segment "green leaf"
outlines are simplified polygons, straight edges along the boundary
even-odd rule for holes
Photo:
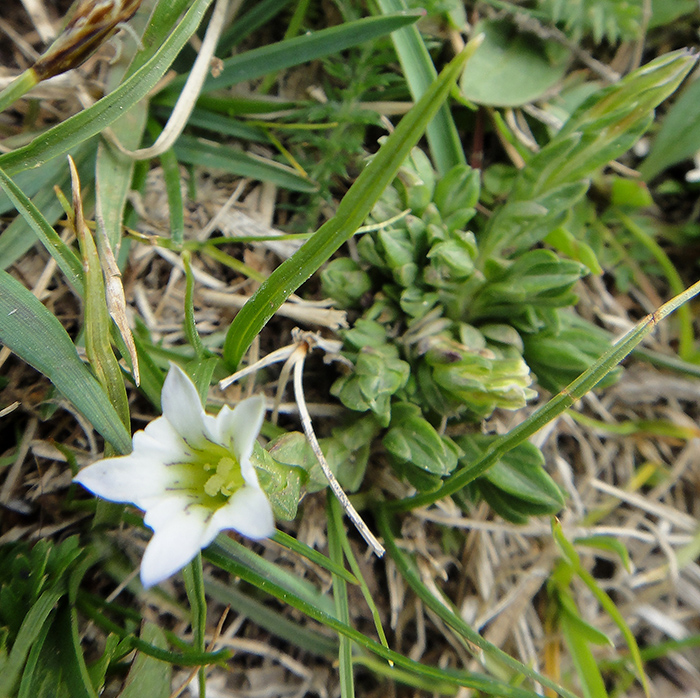
[[[430,504],[458,491],[486,472],[500,458],[528,438],[571,406],[596,385],[618,365],[656,326],[659,322],[700,293],[700,282],[696,282],[682,293],[661,306],[653,314],[643,319],[596,360],[590,368],[566,386],[566,390],[562,391],[523,422],[505,434],[496,438],[482,458],[468,467],[457,471],[436,491],[388,503],[387,508],[400,511]]]
[[[548,677],[541,675],[530,667],[519,662],[504,651],[489,642],[463,620],[445,595],[437,596],[434,589],[430,589],[424,584],[413,560],[402,550],[398,547],[392,528],[387,506],[382,505],[374,513],[388,553],[396,565],[402,577],[423,603],[449,626],[471,644],[480,649],[490,659],[508,668],[515,675],[522,675],[542,684],[565,698],[576,698],[572,692],[562,687]],[[497,695],[486,690],[484,695]]]
[[[649,181],[669,167],[683,161],[692,159],[695,154],[700,148],[700,121],[695,117],[700,111],[700,80],[696,79],[689,84],[664,117],[660,128],[655,137],[650,151],[639,169],[644,180]]]
[[[58,320],[23,286],[6,272],[0,270],[0,340],[22,359],[48,377],[54,385],[88,420],[103,437],[120,453],[129,453],[131,449],[131,438],[102,388],[79,357],[72,341]]]
[[[333,260],[326,265],[320,274],[324,296],[329,296],[334,299],[338,308],[350,308],[356,306],[364,294],[368,293],[372,288],[372,283],[369,276],[355,261],[348,257],[340,257]]]
[[[83,269],[80,261],[71,248],[67,246],[37,208],[6,174],[1,168],[0,171],[0,185],[15,206],[18,212],[22,215],[43,245],[52,256],[68,281],[78,294],[83,295]]]
[[[460,82],[460,89],[465,98],[475,103],[501,107],[515,107],[535,101],[562,79],[566,70],[570,57],[569,51],[552,41],[546,42],[533,34],[521,32],[509,20],[485,20],[474,28],[475,35],[483,33],[485,38],[474,58],[465,69]]]
[[[507,698],[537,698],[535,693],[475,674],[469,672],[456,670],[442,670],[434,666],[421,664],[387,648],[346,624],[336,618],[327,604],[310,602],[283,586],[279,585],[277,580],[257,567],[249,566],[235,554],[231,556],[230,539],[219,536],[205,552],[205,556],[209,561],[254,586],[261,591],[268,593],[315,620],[353,640],[357,644],[401,667],[416,673],[424,678],[429,677],[458,686],[471,687],[481,691],[490,696],[503,696]],[[545,685],[550,686],[557,685],[514,660],[510,660],[512,664],[522,668],[525,674],[536,677]],[[559,692],[567,698],[576,698],[569,692],[563,690]],[[437,605],[441,605],[436,599]]]
[[[94,689],[87,669],[80,644],[76,611],[66,603],[61,603],[42,648],[41,659],[36,665],[36,669],[31,678],[22,688],[26,696],[50,696],[54,698],[98,698]]]
[[[332,394],[339,398],[344,405],[352,410],[363,411],[371,410],[383,426],[387,426],[391,416],[390,397],[406,385],[410,374],[410,367],[408,363],[398,358],[398,349],[393,345],[384,344],[378,347],[367,346],[358,353],[353,372],[336,380],[331,389]]]
[[[339,513],[340,507],[333,493],[328,489],[327,494],[328,546],[330,559],[337,565],[342,566],[343,562],[343,552],[341,538],[343,534],[341,513]],[[355,694],[353,669],[352,664],[352,643],[347,636],[339,635],[338,662],[341,694],[341,698],[354,698]],[[333,595],[335,607],[335,614],[339,621],[350,626],[350,618],[349,603],[346,580],[334,575],[333,582]]]
[[[564,507],[565,501],[560,489],[544,469],[544,457],[539,449],[529,442],[523,442],[506,454],[479,481],[486,480],[501,491],[514,498],[541,508],[543,513],[556,513]],[[480,435],[471,435],[461,438],[458,442],[465,452],[465,456],[461,459],[467,464],[481,457],[495,437]]]
[[[261,486],[269,498],[273,508],[275,518],[290,521],[296,517],[298,503],[300,499],[301,483],[301,476],[300,469],[277,461],[271,454],[256,443],[252,459],[253,464],[259,477]]]
[[[574,542],[577,545],[603,550],[615,553],[621,560],[627,572],[632,573],[632,568],[628,549],[620,540],[610,536],[598,535],[576,538]]]
[[[585,698],[608,698],[604,683],[597,662],[588,645],[586,634],[581,632],[581,628],[571,615],[564,613],[560,616],[560,627],[576,669],[576,673],[581,683]]]
[[[529,160],[516,179],[506,204],[489,221],[485,234],[480,240],[482,263],[507,249],[511,255],[529,248],[563,223],[572,205],[580,199],[588,188],[587,178],[599,168],[623,154],[641,137],[652,121],[654,108],[674,91],[692,68],[697,59],[685,49],[661,56],[629,74],[617,83],[596,92],[577,109],[554,138]]]
[[[432,59],[418,29],[414,25],[394,31],[391,37],[413,99],[417,101],[425,92],[437,76]],[[426,128],[426,134],[432,158],[439,173],[446,174],[451,167],[464,163],[465,159],[464,153],[452,115],[447,105],[442,105],[433,119]],[[404,11],[408,8],[403,0],[378,0],[377,4],[385,16],[392,12]]]
[[[241,82],[254,80],[268,74],[339,52],[373,39],[380,37],[418,20],[421,14],[414,11],[379,17],[371,17],[349,22],[333,27],[309,33],[266,46],[250,50],[224,60],[221,72],[215,77],[208,77],[203,88],[204,92],[223,89]],[[163,94],[178,93],[188,76],[183,75],[172,81],[165,89]]]
[[[21,673],[28,655],[34,643],[39,637],[46,623],[51,623],[50,617],[65,590],[48,590],[43,592],[36,602],[26,614],[0,675],[0,696],[10,696]]]
[[[423,418],[420,408],[409,403],[399,403],[392,406],[392,426],[382,440],[384,446],[392,457],[400,463],[408,462],[425,471],[440,476],[447,475],[456,467],[459,451],[454,443],[446,437],[440,436],[432,425]]]
[[[196,30],[212,0],[195,0],[181,21],[163,43],[153,57],[119,87],[90,107],[55,126],[25,146],[0,156],[0,166],[10,176],[27,169],[38,168],[51,159],[68,152],[74,147],[103,130],[150,93],[183,47]]]
[[[171,693],[172,665],[158,660],[141,653],[137,653],[126,680],[124,688],[118,698],[140,698],[145,695],[151,698],[168,698]],[[164,633],[157,624],[146,621],[143,626],[140,635],[142,640],[160,648],[167,649],[168,645]]]
[[[614,644],[609,637],[602,632],[598,630],[582,619],[577,608],[573,598],[567,589],[559,587],[557,589],[557,600],[559,604],[559,615],[566,614],[567,620],[579,635],[588,642],[599,645],[614,647]]]
[[[573,570],[589,589],[600,605],[615,623],[624,637],[630,652],[631,658],[643,687],[646,695],[650,695],[647,678],[644,672],[643,663],[636,639],[625,619],[609,595],[600,587],[595,579],[582,565],[574,546],[565,538],[561,525],[557,520],[553,518],[552,527],[554,538]]]
[[[231,369],[236,367],[253,339],[284,301],[330,257],[363,223],[384,189],[394,178],[400,167],[422,134],[425,127],[447,96],[456,77],[476,47],[471,41],[465,50],[450,63],[421,99],[401,121],[354,183],[339,205],[336,216],[321,227],[295,254],[276,269],[238,313],[229,328],[224,345],[224,359]]]
[[[317,184],[302,176],[296,171],[270,160],[254,157],[233,147],[184,134],[178,139],[174,147],[175,156],[182,162],[220,170],[240,176],[249,177],[256,180],[267,181],[292,191],[315,192],[318,188]]]

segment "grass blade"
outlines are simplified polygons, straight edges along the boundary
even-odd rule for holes
[[[336,216],[323,225],[295,254],[274,271],[237,315],[229,328],[224,345],[224,358],[230,369],[235,370],[251,342],[282,303],[332,255],[336,250],[356,232],[385,188],[393,179],[399,168],[448,94],[464,65],[479,44],[470,42],[465,50],[450,63],[421,99],[402,120],[352,186],[339,205]]]
[[[48,377],[60,393],[73,403],[103,437],[120,453],[129,453],[131,449],[131,438],[112,405],[97,381],[79,357],[71,339],[56,317],[28,290],[5,271],[0,271],[0,340],[23,360]]]
[[[423,40],[416,26],[408,26],[393,32],[391,36],[412,96],[416,102],[437,78],[437,72]],[[432,158],[436,168],[441,175],[445,175],[454,165],[466,163],[466,159],[454,121],[447,105],[443,104],[425,130]],[[379,8],[385,15],[407,9],[404,0],[377,0]]]
[[[53,158],[68,152],[73,147],[97,134],[148,95],[197,28],[212,0],[195,0],[188,12],[152,58],[117,89],[90,107],[52,128],[27,145],[0,157],[0,166],[9,176],[25,170],[39,167]]]

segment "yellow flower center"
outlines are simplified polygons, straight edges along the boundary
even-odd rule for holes
[[[230,497],[246,484],[242,474],[240,463],[232,452],[220,445],[211,443],[204,448],[189,448],[189,458],[178,463],[173,463],[173,479],[170,489],[184,491],[197,498],[201,504],[214,510],[226,504]]]
[[[241,471],[240,465],[236,459],[230,455],[219,458],[215,466],[209,462],[204,465],[204,469],[208,471],[216,470],[207,480],[204,485],[204,491],[208,496],[214,497],[221,493],[226,497],[230,497],[245,484]]]

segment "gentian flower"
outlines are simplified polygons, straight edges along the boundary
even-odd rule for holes
[[[147,588],[162,581],[182,568],[222,530],[233,529],[254,540],[271,536],[275,529],[270,502],[261,488],[250,458],[264,415],[264,402],[260,396],[244,400],[232,410],[225,405],[216,417],[206,415],[194,384],[178,366],[171,364],[161,395],[163,415],[133,435],[133,451],[129,455],[100,460],[80,471],[74,480],[98,496],[111,501],[130,503],[145,511],[144,523],[155,531],[143,556],[140,573],[143,585]]]

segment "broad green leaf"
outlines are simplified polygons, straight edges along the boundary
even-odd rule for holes
[[[301,483],[301,472],[299,468],[287,465],[274,459],[271,454],[256,443],[252,460],[259,477],[261,486],[267,495],[273,507],[275,518],[288,521],[293,520],[296,516],[298,504],[300,499]]]
[[[651,0],[651,16],[648,29],[669,25],[677,19],[687,14],[691,14],[697,10],[697,5],[695,0]]]
[[[441,437],[432,425],[423,418],[420,408],[409,403],[399,403],[392,406],[392,426],[383,438],[382,443],[392,457],[400,463],[407,462],[430,473],[441,476],[449,474],[456,466],[459,452],[455,444],[445,437]]]
[[[544,457],[539,449],[529,442],[524,442],[505,455],[483,477],[495,487],[514,498],[542,507],[550,513],[555,513],[565,506],[565,502],[560,489],[544,469]],[[486,435],[471,435],[460,438],[458,442],[466,454],[461,460],[468,464],[480,458],[494,438]]]
[[[555,42],[545,42],[533,34],[521,32],[508,20],[487,20],[477,24],[474,30],[475,34],[483,33],[485,38],[481,46],[465,69],[460,82],[460,89],[465,98],[478,104],[502,107],[520,106],[536,100],[563,78],[570,58],[570,52]]]
[[[103,130],[150,93],[185,44],[196,30],[212,0],[195,0],[181,21],[163,43],[153,57],[114,91],[90,107],[52,128],[25,146],[0,156],[0,166],[10,176],[22,171],[40,167],[51,159],[68,152],[74,147]]]
[[[48,377],[54,385],[88,420],[103,437],[120,453],[129,453],[131,449],[131,437],[121,422],[114,408],[97,381],[79,357],[72,341],[56,317],[39,302],[34,295],[6,272],[0,270],[0,341],[26,362]]]
[[[354,183],[339,205],[336,216],[325,224],[290,258],[277,268],[239,312],[230,326],[224,345],[224,359],[231,369],[236,367],[253,339],[285,300],[329,258],[362,224],[385,188],[393,179],[404,161],[443,101],[448,97],[453,82],[476,47],[476,43],[470,42],[465,50],[450,63],[421,99],[401,121]]]
[[[387,504],[388,509],[400,511],[430,504],[456,492],[482,475],[504,455],[531,436],[556,417],[561,414],[595,386],[619,364],[656,326],[659,322],[700,293],[700,282],[696,282],[682,293],[661,306],[653,314],[643,319],[596,360],[592,366],[566,386],[566,390],[562,391],[523,422],[505,434],[496,438],[482,458],[466,467],[455,472],[438,490]]]

